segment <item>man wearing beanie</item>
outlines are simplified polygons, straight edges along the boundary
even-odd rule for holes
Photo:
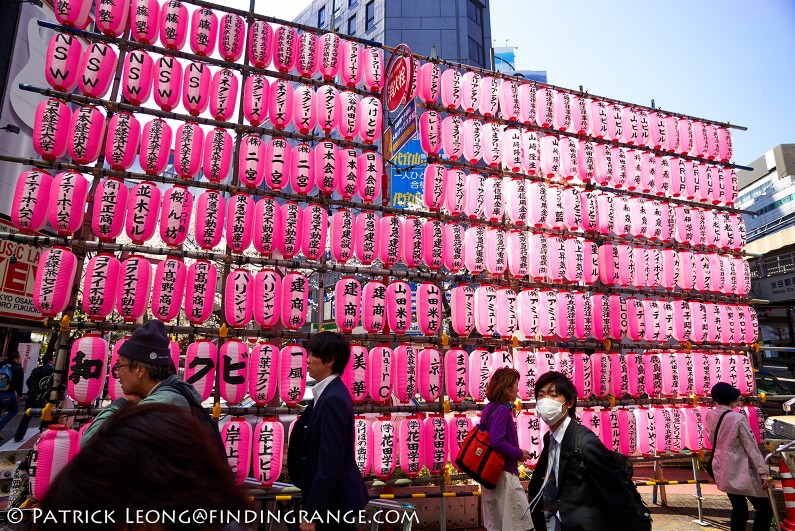
[[[118,360],[111,369],[115,378],[120,382],[125,397],[116,399],[99,413],[85,431],[81,441],[81,448],[87,444],[113,414],[127,404],[148,403],[164,403],[188,408],[201,406],[201,396],[191,385],[183,381],[176,373],[176,368],[171,358],[170,341],[165,332],[165,328],[162,322],[153,319],[138,328],[118,349]]]

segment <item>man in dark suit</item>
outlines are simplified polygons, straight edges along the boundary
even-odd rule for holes
[[[643,527],[634,500],[619,471],[615,468],[609,451],[592,431],[578,423],[575,416],[577,392],[572,382],[563,374],[552,371],[540,376],[536,382],[535,393],[537,414],[551,429],[544,437],[544,447],[530,482],[528,491],[534,525],[537,531],[639,531]],[[575,441],[579,436],[581,456],[575,455]]]
[[[342,335],[330,332],[321,332],[310,339],[305,345],[308,352],[307,363],[308,374],[317,381],[312,390],[314,398],[295,423],[289,442],[288,453],[288,472],[293,483],[302,490],[303,510],[307,512],[309,521],[301,524],[300,531],[329,530],[353,530],[360,510],[368,503],[369,497],[354,458],[354,424],[352,400],[349,392],[339,376],[345,368],[350,357],[350,345]],[[312,521],[312,516],[317,512],[319,520]]]

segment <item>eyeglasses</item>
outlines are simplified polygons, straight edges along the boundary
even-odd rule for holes
[[[120,368],[129,366],[129,364],[122,364],[116,363],[116,364],[112,366],[111,371],[112,375],[114,378],[118,378],[118,373]]]

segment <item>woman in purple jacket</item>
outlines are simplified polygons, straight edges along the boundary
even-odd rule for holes
[[[481,427],[490,433],[490,446],[505,458],[504,470],[496,489],[483,489],[484,524],[488,530],[525,531],[533,527],[529,513],[525,516],[528,502],[518,476],[518,460],[527,461],[530,457],[530,452],[519,448],[517,427],[513,417],[513,406],[518,394],[519,371],[506,367],[495,370],[485,393],[489,401],[481,415]]]

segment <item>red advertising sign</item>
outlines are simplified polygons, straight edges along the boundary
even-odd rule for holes
[[[413,62],[411,59],[411,51],[406,44],[400,44],[393,52],[387,65],[387,76],[382,95],[382,100],[384,104],[390,112],[397,110],[404,101],[407,91],[411,85],[414,74],[413,69]]]
[[[22,319],[39,321],[43,319],[40,313],[34,308],[32,303],[35,275],[42,249],[33,246],[7,241],[0,241],[0,316]],[[4,220],[0,219],[0,230],[14,229],[12,225]]]

